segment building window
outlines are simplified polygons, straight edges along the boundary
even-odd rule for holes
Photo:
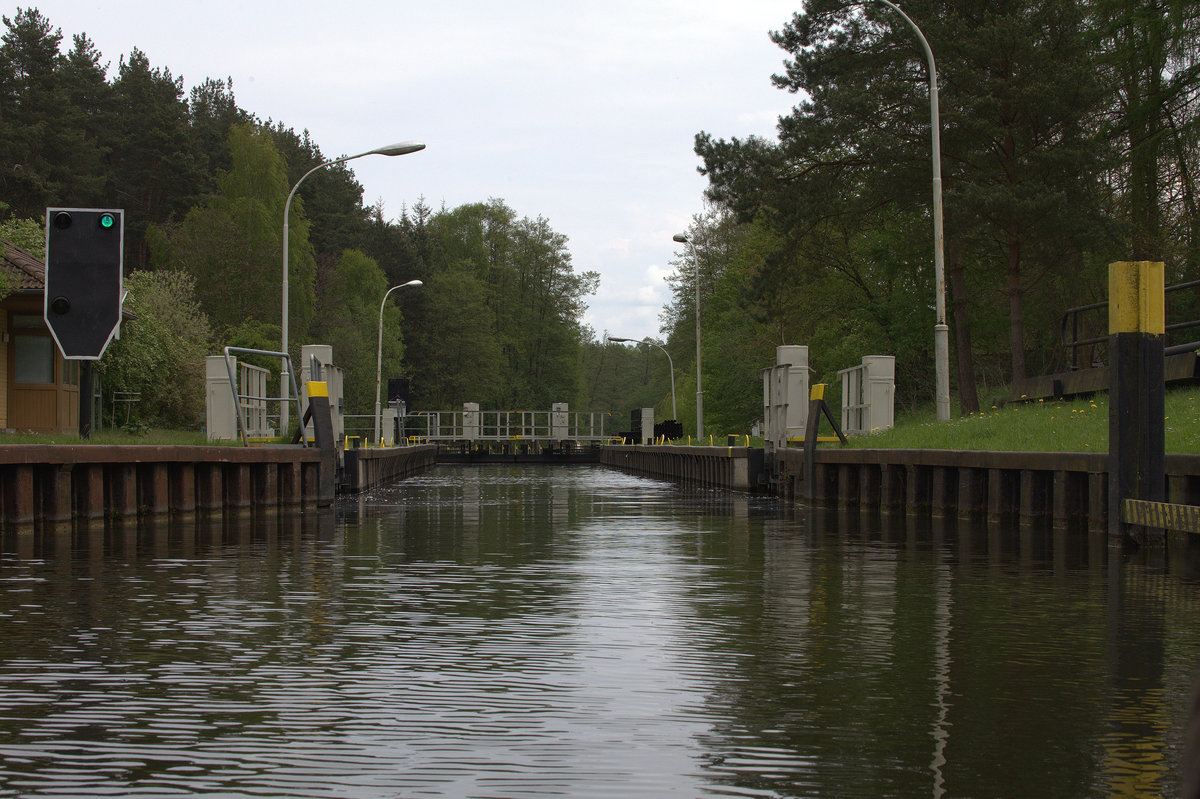
[[[55,382],[54,376],[55,348],[54,341],[50,336],[15,333],[13,337],[14,347],[14,379],[16,383],[51,384]]]
[[[30,330],[47,330],[43,317],[38,315],[26,314],[12,314],[12,326],[15,329]]]

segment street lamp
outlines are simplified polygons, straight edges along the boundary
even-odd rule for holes
[[[415,279],[402,284],[392,287],[386,292],[380,305],[378,335],[377,360],[376,391],[374,421],[374,439],[377,446],[381,446],[382,442],[380,437],[381,425],[381,395],[382,334],[383,314],[388,296],[397,289],[410,286],[423,286],[423,281]]]
[[[677,420],[677,416],[673,360],[667,350],[660,345],[648,339],[638,340],[629,338],[615,337],[607,337],[608,342],[645,344],[656,347],[663,351],[666,355],[669,363],[671,382],[672,410],[672,421]]]
[[[301,183],[314,172],[326,167],[370,155],[397,156],[419,151],[425,148],[425,144],[418,142],[399,142],[354,155],[335,159],[322,163],[306,172],[293,186],[286,200],[284,213],[283,226],[281,352],[285,354],[282,360],[281,385],[281,397],[287,397],[289,388],[289,360],[287,356],[289,340],[289,228],[290,206]],[[280,433],[285,435],[288,422],[288,406],[285,400],[281,403],[280,420]]]
[[[703,397],[701,371],[701,334],[700,311],[700,266],[694,242],[684,233],[673,235],[674,242],[687,243],[691,249],[696,272],[695,277],[695,312],[696,334],[696,370],[697,388],[696,401],[697,435],[698,440],[703,439]]]
[[[936,292],[935,359],[937,417],[939,421],[950,420],[948,348],[948,328],[945,315],[944,241],[943,222],[939,108],[936,65],[930,45],[921,30],[901,8],[889,0],[879,0],[900,14],[917,36],[926,56],[929,75],[932,140],[934,251]]]

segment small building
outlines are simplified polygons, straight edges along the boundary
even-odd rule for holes
[[[64,359],[44,319],[45,263],[23,249],[0,240],[0,269],[9,293],[0,297],[0,388],[0,430],[11,432],[74,433],[78,431],[79,407],[79,361]]]

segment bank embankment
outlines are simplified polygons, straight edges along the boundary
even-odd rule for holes
[[[1094,529],[1105,529],[1109,510],[1108,454],[880,449],[819,449],[814,453],[811,478],[806,480],[803,448],[787,448],[764,455],[762,449],[731,447],[640,447],[604,447],[603,463],[645,475],[723,489],[770,492],[788,500],[827,506],[873,507],[906,513],[967,518],[1044,520],[1055,523],[1080,523]],[[1166,455],[1167,502],[1200,506],[1200,455]]]
[[[320,475],[321,455],[316,449],[300,447],[130,446],[76,445],[0,445],[0,521],[9,526],[69,522],[75,518],[94,519],[248,508],[284,508],[329,505],[334,497]]]
[[[605,465],[648,476],[717,488],[740,491],[753,491],[758,489],[764,462],[762,449],[750,447],[621,446],[601,447],[600,461]]]
[[[347,450],[344,454],[344,462],[340,489],[345,492],[357,493],[428,470],[436,464],[437,445],[427,444],[415,446],[371,449],[367,448]]]

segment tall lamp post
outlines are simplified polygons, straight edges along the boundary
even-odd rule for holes
[[[936,293],[935,359],[937,419],[944,422],[950,418],[948,347],[948,330],[945,313],[944,240],[943,223],[939,108],[936,65],[930,45],[921,30],[903,10],[890,0],[878,0],[900,14],[919,39],[926,57],[929,75],[932,142],[934,253]]]
[[[677,415],[673,361],[668,351],[660,345],[648,339],[639,340],[628,338],[610,336],[606,339],[611,342],[644,344],[656,347],[663,351],[666,355],[669,363],[671,382],[672,410],[672,421],[677,420]]]
[[[700,266],[694,242],[685,234],[680,233],[673,236],[675,242],[688,244],[691,250],[696,272],[695,279],[695,316],[696,338],[696,369],[697,389],[696,400],[697,440],[703,439],[703,400],[701,358],[700,290]]]
[[[392,144],[354,155],[335,159],[322,163],[306,172],[293,186],[287,198],[285,205],[283,225],[281,351],[285,354],[282,360],[281,383],[281,397],[287,397],[289,389],[289,360],[287,356],[289,341],[289,220],[291,203],[300,185],[313,173],[323,168],[370,155],[397,156],[419,151],[425,148],[425,144],[411,141]],[[289,413],[287,402],[281,402],[280,418],[280,433],[286,434]]]
[[[381,446],[382,442],[380,437],[381,427],[381,375],[382,353],[382,336],[383,314],[388,296],[397,289],[410,286],[423,286],[423,281],[414,279],[402,284],[389,288],[381,302],[379,314],[376,387],[374,422],[374,439],[377,446]]]

